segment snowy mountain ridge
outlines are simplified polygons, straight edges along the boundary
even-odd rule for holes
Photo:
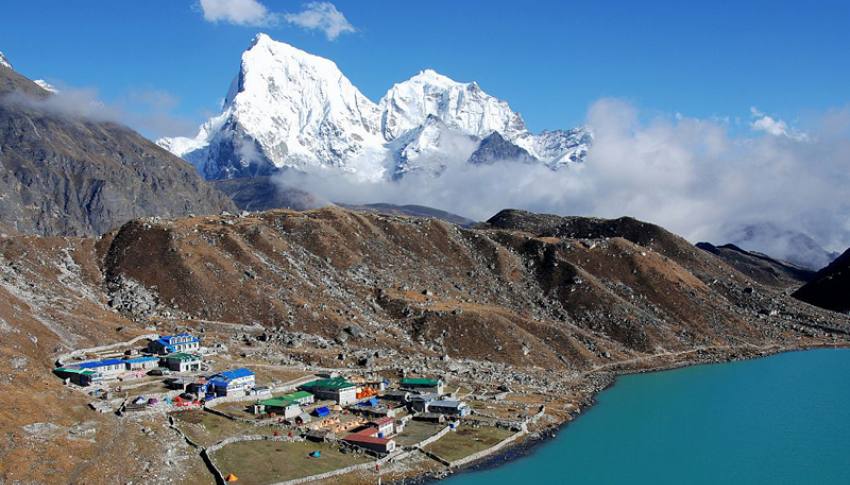
[[[438,175],[451,163],[465,163],[484,139],[496,131],[509,144],[519,147],[538,161],[554,169],[582,161],[592,140],[592,134],[585,128],[549,131],[536,135],[529,132],[519,114],[511,110],[507,102],[488,95],[475,83],[460,83],[429,69],[393,86],[376,104],[364,96],[339,69],[334,62],[271,39],[267,34],[258,34],[242,56],[239,73],[231,84],[220,114],[204,123],[195,138],[162,138],[158,144],[195,165],[206,178],[218,179],[269,174],[286,166],[306,171],[338,169],[364,179],[398,178],[412,172],[423,172]],[[504,158],[517,150],[509,147]],[[500,153],[487,153],[491,157],[499,158]]]

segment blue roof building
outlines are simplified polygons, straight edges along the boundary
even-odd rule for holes
[[[151,352],[163,355],[178,352],[187,352],[197,350],[200,346],[200,339],[188,333],[182,333],[168,336],[161,336],[157,339],[150,342],[148,348]]]
[[[239,368],[230,370],[223,371],[210,377],[207,382],[207,387],[208,391],[220,396],[236,395],[240,392],[244,393],[255,386],[255,374],[250,370],[246,368]]]
[[[71,366],[78,369],[79,369],[92,371],[102,375],[114,374],[125,371],[126,369],[124,361],[120,359],[106,359],[97,361],[85,362]]]

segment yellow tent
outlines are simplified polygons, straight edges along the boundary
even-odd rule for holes
[[[235,482],[239,480],[237,476],[235,474],[231,473],[225,477],[225,481],[228,482]]]

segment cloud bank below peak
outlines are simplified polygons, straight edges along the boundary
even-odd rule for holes
[[[799,247],[766,244],[757,231],[776,232],[776,228],[805,235],[831,251],[844,250],[850,243],[850,138],[850,107],[823,114],[804,138],[781,133],[754,129],[751,135],[736,135],[724,121],[663,115],[643,122],[636,107],[620,99],[602,99],[591,105],[585,123],[595,131],[595,142],[584,163],[554,172],[544,167],[505,160],[484,166],[452,165],[438,178],[414,174],[395,181],[363,181],[328,171],[306,174],[289,171],[279,176],[282,183],[311,191],[324,199],[352,203],[383,202],[426,205],[482,220],[507,207],[562,214],[608,217],[632,216],[657,223],[693,241],[740,242],[745,248],[764,251],[774,256],[794,260]],[[822,262],[813,257],[809,265],[816,266]]]

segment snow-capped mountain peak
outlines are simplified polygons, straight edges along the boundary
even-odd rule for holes
[[[587,130],[552,131],[536,135],[529,132],[521,116],[504,101],[487,94],[476,82],[459,82],[428,68],[405,81],[394,85],[377,104],[364,96],[339,69],[333,61],[312,54],[259,33],[243,53],[238,73],[231,84],[220,114],[205,123],[194,138],[167,138],[159,140],[158,144],[191,162],[208,178],[216,179],[269,174],[287,166],[306,171],[333,168],[356,174],[358,178],[375,179],[400,176],[413,172],[440,174],[450,164],[465,163],[485,139],[490,140],[481,155],[493,160],[507,160],[518,153],[556,169],[568,163],[582,161],[590,139]]]
[[[12,66],[5,56],[1,51],[0,54],[0,66],[3,66],[12,69]]]
[[[380,149],[383,142],[378,130],[379,111],[376,105],[362,94],[342,73],[333,61],[308,53],[282,42],[275,41],[265,34],[258,34],[242,56],[240,70],[225,100],[222,114],[207,122],[194,139],[163,139],[160,144],[195,164],[207,177],[220,178],[264,172],[286,166],[298,168],[333,166],[345,168],[349,159],[368,150]]]
[[[524,122],[518,114],[512,111],[507,103],[487,94],[475,82],[465,83],[458,82],[431,69],[426,69],[406,81],[394,85],[378,103],[382,113],[381,124],[382,134],[387,140],[391,140],[423,123],[429,114],[436,116],[445,122],[447,126],[466,134],[483,138],[494,130],[510,137],[515,134],[526,130]]]

